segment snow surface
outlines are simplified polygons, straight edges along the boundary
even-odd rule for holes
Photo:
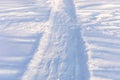
[[[120,80],[120,0],[62,0],[1,0],[0,3],[0,80]]]

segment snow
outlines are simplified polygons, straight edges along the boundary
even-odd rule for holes
[[[1,0],[0,3],[0,80],[120,80],[120,23],[120,1],[118,0],[78,0]]]

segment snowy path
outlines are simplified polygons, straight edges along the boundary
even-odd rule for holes
[[[120,0],[100,0],[102,1],[94,0],[51,0],[53,1],[47,0],[1,0],[0,3],[0,80],[120,80],[120,40]]]
[[[80,28],[77,26],[76,17],[73,1],[72,0],[68,0],[64,1],[65,0],[61,0],[54,2],[54,6],[52,9],[49,22],[50,22],[48,32],[44,34],[44,36],[40,39],[42,39],[39,44],[38,48],[35,54],[28,67],[28,68],[23,77],[22,80],[34,80],[32,79],[39,80],[78,80],[83,79],[85,80],[89,80],[86,78],[89,78],[89,74],[87,70],[88,69],[87,66],[86,61],[87,63],[87,56],[85,53],[85,49],[84,44],[81,38],[80,33]],[[85,69],[82,69],[83,68]]]

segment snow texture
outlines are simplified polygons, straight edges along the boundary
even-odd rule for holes
[[[120,22],[120,0],[63,0],[1,0],[0,3],[0,80],[120,80]]]

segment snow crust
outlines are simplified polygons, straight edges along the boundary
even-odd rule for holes
[[[0,80],[120,80],[120,23],[120,1],[118,0],[78,0],[1,0],[0,3]]]

